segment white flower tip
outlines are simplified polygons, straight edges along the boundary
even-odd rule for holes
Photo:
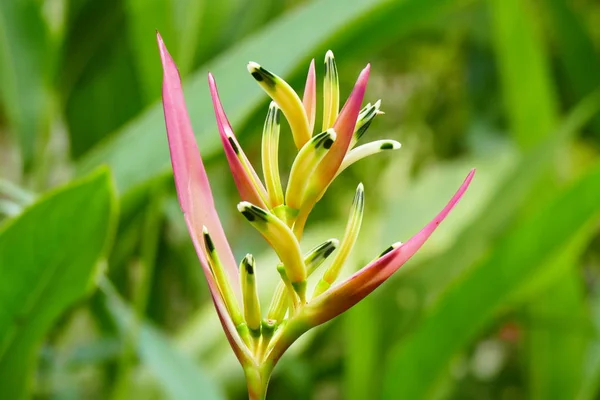
[[[248,253],[244,258],[244,262],[246,265],[253,266],[255,262],[255,260],[252,254]]]
[[[242,212],[246,210],[251,208],[252,204],[246,201],[241,201],[243,202],[238,203],[237,207],[238,211]]]
[[[331,128],[327,130],[327,131],[331,140],[334,141],[337,139],[337,135],[335,130],[332,128]]]
[[[203,224],[202,231],[204,235],[208,235],[209,233],[207,227],[204,225]]]
[[[247,68],[250,73],[256,72],[256,71],[260,70],[261,67],[260,66],[258,63],[251,61],[247,64]]]
[[[325,62],[326,64],[329,60],[334,58],[334,54],[333,54],[332,50],[328,50],[326,53],[325,58]]]
[[[360,193],[364,192],[364,186],[362,182],[361,181],[358,185],[356,190],[358,194],[360,191]]]

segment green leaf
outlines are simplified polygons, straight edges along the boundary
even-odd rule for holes
[[[0,4],[0,89],[0,101],[5,111],[10,126],[19,139],[23,158],[26,170],[31,166],[36,148],[36,142],[41,134],[46,132],[49,127],[50,115],[50,91],[49,79],[52,75],[53,51],[48,35],[48,29],[41,13],[41,9],[35,0],[2,0]]]
[[[586,315],[585,303],[579,283],[577,261],[591,233],[583,231],[579,239],[572,239],[554,257],[521,292],[535,292],[526,308],[527,324],[523,356],[526,365],[529,397],[533,399],[560,398],[574,398],[578,390],[585,352],[585,326],[583,322]],[[586,60],[594,53],[580,54],[586,50],[575,45],[585,45],[585,36],[576,27],[567,7],[559,0],[536,4],[519,1],[493,1],[493,14],[496,30],[496,46],[501,65],[502,78],[506,97],[512,104],[507,110],[513,134],[521,147],[526,149],[540,143],[549,132],[546,128],[554,126],[556,118],[556,95],[542,43],[535,31],[536,19],[543,4],[556,14],[553,21],[566,30],[559,34],[569,72],[579,75],[574,81],[585,79],[585,70],[572,71],[575,66],[593,65]],[[535,208],[543,199],[556,193],[556,170],[551,170],[549,162],[542,176],[530,185],[535,196],[530,196],[524,208]],[[557,147],[557,154],[564,157],[570,147]],[[553,164],[562,167],[568,159],[556,160]],[[581,95],[589,94],[596,85],[587,88]],[[515,22],[519,29],[510,24]],[[569,365],[568,372],[563,366]]]
[[[580,386],[590,329],[582,285],[576,267],[576,262],[589,238],[589,232],[581,236],[584,240],[575,241],[575,251],[567,251],[551,264],[559,263],[558,267],[563,271],[554,282],[535,298],[533,303],[528,308],[527,320],[525,323],[526,341],[527,351],[523,353],[528,357],[529,389],[531,399],[547,399],[552,398],[575,399]]]
[[[375,298],[367,297],[343,315],[345,360],[344,367],[344,398],[348,400],[359,400],[371,398],[376,398],[377,389],[374,383],[378,382],[375,376],[378,372],[377,357],[379,353],[380,337],[378,328],[379,322],[377,311],[375,304]]]
[[[141,90],[145,103],[149,104],[159,97],[162,74],[159,69],[155,68],[154,62],[156,61],[157,51],[155,33],[158,29],[166,40],[173,37],[173,0],[128,0],[124,3],[128,19],[128,27],[127,32],[132,51],[138,79],[141,84]]]
[[[212,382],[201,368],[172,345],[167,337],[157,329],[146,323],[139,323],[134,312],[128,307],[118,295],[108,280],[103,280],[101,284],[107,306],[122,333],[125,334],[132,329],[140,329],[137,344],[137,351],[144,364],[152,371],[155,377],[170,398],[177,400],[194,400],[200,398],[207,400],[220,400],[225,398],[220,389]]]
[[[135,116],[148,102],[144,103],[142,83],[149,78],[136,70],[136,55],[143,53],[142,49],[131,50],[135,44],[123,39],[128,33],[128,29],[143,29],[135,27],[129,27],[123,23],[126,17],[125,3],[121,2],[97,2],[83,1],[77,12],[69,9],[69,14],[74,14],[69,24],[69,36],[64,45],[62,65],[60,71],[60,90],[70,142],[71,156],[76,159],[80,158],[111,132],[118,128]],[[154,71],[157,87],[160,79],[159,71]],[[121,93],[116,93],[114,88],[128,88]],[[157,93],[150,100],[157,100],[161,94]],[[147,33],[154,38],[154,29]],[[71,2],[70,6],[75,8],[75,2]]]
[[[36,359],[36,351],[43,336],[62,313],[91,289],[96,267],[112,231],[114,207],[112,183],[106,170],[102,170],[42,197],[15,219],[8,221],[0,230],[0,350],[0,385],[3,397],[14,399],[26,398],[31,386],[30,378]]]
[[[489,0],[490,12],[502,86],[505,107],[513,135],[521,148],[530,148],[540,143],[542,139],[552,131],[556,125],[557,102],[550,76],[549,67],[545,59],[544,50],[538,33],[535,29],[535,10],[530,2],[519,0]]]
[[[596,398],[600,385],[600,294],[596,291],[589,294],[589,300],[591,312],[592,334],[592,340],[588,341],[588,346],[586,350],[586,362],[581,377],[581,384],[579,392],[576,399],[581,400],[590,400]]]
[[[447,290],[427,312],[423,320],[391,353],[384,385],[385,398],[393,399],[404,398],[428,398],[436,391],[436,385],[446,374],[452,358],[480,332],[508,300],[533,278],[569,244],[578,233],[596,223],[600,214],[600,166],[596,165],[589,173],[548,204],[542,207],[501,238],[491,253],[479,263],[452,281]]]
[[[200,68],[185,85],[187,104],[203,156],[207,157],[214,154],[219,145],[218,137],[206,81],[206,73],[210,70],[216,78],[223,103],[233,127],[237,126],[253,112],[259,104],[267,100],[255,81],[247,76],[246,65],[248,61],[254,60],[283,76],[294,73],[302,62],[307,62],[302,67],[303,74],[308,66],[308,59],[323,48],[324,43],[342,32],[347,35],[349,25],[358,33],[374,28],[368,14],[375,13],[379,18],[384,11],[389,15],[403,15],[403,11],[410,9],[412,18],[405,17],[401,31],[405,32],[451,2],[429,0],[425,1],[411,0],[390,3],[384,0],[352,0],[344,2],[344,7],[340,7],[338,0],[319,0],[294,9],[255,35],[243,41],[209,65]],[[93,151],[78,164],[79,173],[84,172],[100,164],[108,164],[114,172],[118,188],[123,192],[169,170],[170,165],[162,111],[162,107],[157,104]],[[157,56],[155,65],[158,70],[160,64]],[[284,48],[295,51],[277,51]]]
[[[576,14],[573,8],[573,3],[566,0],[550,0],[543,3],[549,15],[548,24],[548,32],[556,42],[560,62],[574,93],[570,93],[577,100],[587,95],[600,86],[600,58],[593,44],[591,33],[587,31],[581,20],[581,16]],[[597,116],[593,121],[596,134],[600,134],[600,116]]]

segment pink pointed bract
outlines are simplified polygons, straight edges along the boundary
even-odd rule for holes
[[[247,159],[236,138],[222,106],[214,77],[209,72],[208,77],[209,86],[221,139],[230,168],[236,185],[240,194],[241,200],[250,202],[263,208],[267,208],[264,199],[267,199],[266,189],[262,185],[261,181]],[[244,159],[246,164],[250,169],[249,173],[243,166],[240,158]]]
[[[322,183],[322,190],[328,185],[334,177],[346,154],[352,137],[358,116],[362,106],[370,73],[370,63],[360,73],[353,90],[339,114],[333,127],[337,135],[337,139],[317,172]]]
[[[222,298],[210,271],[203,247],[199,242],[202,232],[202,226],[206,225],[212,233],[216,249],[217,248],[229,277],[235,289],[239,294],[239,279],[235,261],[216,211],[212,194],[206,173],[195,140],[185,103],[179,73],[159,34],[157,38],[164,72],[163,81],[163,106],[172,164],[178,198],[191,236],[203,269],[216,308],[225,331],[237,354],[241,349],[236,349],[241,341],[224,306]]]
[[[403,244],[366,266],[338,285],[315,299],[313,303],[309,305],[310,309],[306,311],[309,316],[312,324],[319,325],[346,311],[365,297],[378,287],[403,265],[417,252],[459,201],[472,181],[475,170],[471,170],[461,186],[445,207],[439,212],[437,216],[418,233]]]
[[[313,58],[310,64],[304,91],[303,101],[303,105],[307,114],[309,123],[309,131],[312,133],[314,129],[315,120],[316,116],[316,80],[315,61]]]

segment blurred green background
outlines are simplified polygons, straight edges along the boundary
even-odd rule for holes
[[[392,242],[407,240],[437,213],[473,166],[479,170],[466,196],[419,254],[376,292],[346,314],[304,336],[282,359],[271,381],[268,399],[600,399],[600,38],[600,3],[594,0],[286,0],[0,0],[0,320],[0,386],[3,399],[245,399],[243,375],[219,325],[174,193],[160,98],[161,71],[154,31],[160,30],[184,78],[188,106],[221,216],[238,260],[248,251],[257,256],[261,289],[267,299],[276,281],[275,260],[263,241],[236,212],[238,197],[221,149],[206,82],[206,71],[215,74],[225,109],[246,152],[258,169],[262,126],[268,99],[245,70],[251,59],[285,78],[301,93],[309,60],[315,57],[321,83],[325,50],[333,49],[339,69],[342,98],[347,96],[360,69],[369,61],[373,66],[366,101],[383,100],[385,115],[375,119],[365,140],[389,138],[402,142],[402,150],[365,159],[339,177],[310,218],[302,248],[342,235],[355,186],[362,180],[366,191],[365,224],[347,272],[357,269]],[[288,126],[282,127],[282,170],[287,171],[294,154]]]

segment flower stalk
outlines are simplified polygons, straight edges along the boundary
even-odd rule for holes
[[[338,72],[333,53],[329,50],[325,57],[325,76],[323,82],[323,116],[321,133],[314,133],[317,100],[314,59],[310,64],[302,99],[283,79],[254,62],[248,63],[248,70],[261,87],[272,99],[263,129],[262,154],[263,183],[241,147],[225,114],[214,77],[209,73],[208,81],[221,141],[241,200],[237,209],[272,247],[280,261],[274,266],[282,278],[264,315],[259,301],[258,268],[252,254],[246,255],[237,266],[215,208],[210,186],[194,136],[185,103],[178,70],[159,34],[158,42],[163,69],[163,107],[177,194],[190,235],[205,275],[214,305],[228,340],[245,373],[250,399],[263,400],[273,368],[284,353],[302,334],[344,312],[377,288],[414,255],[459,201],[473,178],[474,170],[470,172],[456,193],[438,215],[418,233],[403,244],[398,242],[388,247],[367,265],[351,276],[337,282],[357,240],[364,215],[365,195],[362,183],[358,185],[341,241],[332,238],[303,255],[301,241],[305,224],[314,206],[322,197],[333,180],[349,166],[370,155],[400,148],[400,143],[393,140],[381,140],[356,146],[380,112],[381,100],[362,106],[370,72],[369,64],[360,73],[354,88],[341,110]],[[297,151],[284,193],[279,171],[280,112],[288,119]],[[308,288],[307,279],[334,253],[333,259],[314,288]]]

